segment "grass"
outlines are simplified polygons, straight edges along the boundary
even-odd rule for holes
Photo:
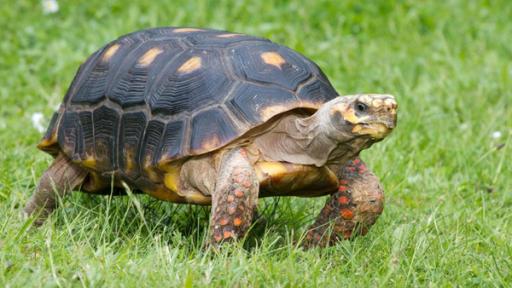
[[[0,4],[0,227],[0,285],[9,287],[42,286],[192,287],[201,286],[318,287],[365,286],[509,286],[512,281],[512,248],[510,243],[512,208],[512,23],[512,4],[508,1],[342,1],[305,1],[301,3],[274,0],[264,1],[128,1],[61,1],[59,13],[43,15],[39,1],[19,0]],[[341,94],[371,91],[395,94],[400,104],[399,125],[391,137],[362,154],[385,185],[387,201],[384,213],[368,235],[327,249],[301,250],[295,245],[326,200],[289,198],[263,200],[260,205],[268,222],[267,228],[255,227],[245,243],[227,248],[217,254],[202,249],[202,242],[207,229],[208,209],[160,202],[143,195],[123,198],[93,197],[75,192],[48,223],[40,229],[30,229],[19,213],[52,158],[36,150],[35,145],[42,135],[32,125],[31,116],[42,111],[46,124],[61,100],[79,64],[93,51],[121,34],[143,28],[166,25],[212,27],[267,37],[301,52],[319,64]]]

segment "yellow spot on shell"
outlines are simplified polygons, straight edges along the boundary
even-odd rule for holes
[[[190,73],[200,68],[202,64],[201,63],[202,61],[200,57],[196,56],[194,56],[188,60],[183,64],[179,67],[177,71],[180,73]]]
[[[233,38],[239,36],[241,36],[241,34],[229,33],[225,34],[218,35],[215,37],[222,38]]]
[[[102,57],[102,61],[106,62],[107,61],[117,52],[120,47],[120,44],[115,44],[111,46],[104,52],[104,53]]]
[[[179,28],[172,31],[176,33],[195,32],[204,31],[204,30],[196,28]]]
[[[162,49],[158,47],[154,47],[144,53],[144,55],[139,58],[138,63],[140,65],[144,67],[148,66],[149,65],[154,61],[157,56],[163,52],[163,49]]]
[[[261,54],[261,59],[267,64],[272,65],[280,69],[281,69],[281,65],[282,65],[287,62],[282,58],[282,56],[276,52],[265,52]]]

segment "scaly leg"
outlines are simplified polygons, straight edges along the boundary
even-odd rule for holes
[[[338,192],[332,194],[313,225],[310,227],[303,245],[307,248],[315,246],[323,247],[333,245],[337,242],[344,239],[348,239],[354,235],[365,235],[383,211],[384,203],[384,197],[383,190],[378,179],[366,166],[358,157],[356,159],[349,161],[336,172],[339,180],[339,187]]]
[[[247,157],[245,150],[241,149],[236,149],[228,152],[222,158],[216,184],[215,190],[212,194],[212,208],[210,226],[211,243],[216,244],[225,241],[231,241],[235,239],[239,239],[243,237],[252,223],[253,212],[256,207],[259,189],[259,185],[256,174]]]
[[[56,207],[58,203],[58,199],[63,197],[83,182],[87,174],[87,172],[76,164],[72,163],[70,159],[63,154],[59,154],[49,168],[44,173],[41,178],[36,190],[24,208],[24,212],[30,216],[36,213],[37,217],[33,225],[41,226],[51,213]]]

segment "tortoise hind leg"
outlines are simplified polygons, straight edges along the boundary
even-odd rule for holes
[[[75,188],[82,184],[87,174],[86,170],[71,162],[69,158],[61,153],[55,158],[55,159],[48,169],[44,172],[34,193],[24,208],[24,212],[30,216],[36,214],[37,218],[34,223],[37,226],[42,225],[58,204],[58,199],[64,197]]]
[[[228,152],[223,156],[214,191],[212,194],[212,210],[210,224],[210,243],[215,244],[225,241],[230,241],[243,237],[252,223],[253,214],[256,207],[259,189],[259,185],[256,174],[247,157],[245,150],[241,149],[236,149]]]

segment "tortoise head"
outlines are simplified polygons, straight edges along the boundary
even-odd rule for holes
[[[394,97],[390,95],[380,94],[362,94],[360,95],[354,95],[338,97],[324,104],[324,114],[328,114],[328,119],[324,119],[330,122],[330,126],[336,129],[329,134],[340,140],[347,140],[347,136],[354,138],[362,136],[370,139],[374,142],[380,141],[390,133],[395,128],[397,119],[397,104]]]

